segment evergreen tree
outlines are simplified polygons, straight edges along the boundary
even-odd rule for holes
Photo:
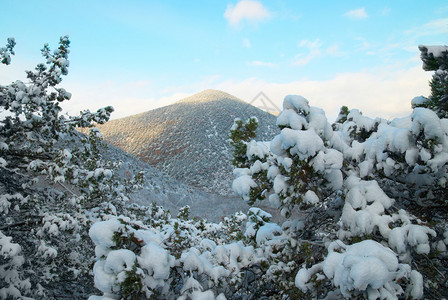
[[[258,126],[258,120],[254,117],[252,117],[247,120],[245,124],[238,118],[236,118],[230,132],[230,143],[234,148],[232,164],[237,168],[236,171],[243,170],[257,161],[257,171],[253,172],[251,181],[253,179],[252,188],[246,199],[251,206],[258,199],[264,199],[266,195],[266,191],[273,187],[272,186],[267,179],[267,172],[265,168],[259,167],[265,164],[268,157],[268,150],[266,146],[253,140],[256,135],[256,130]]]
[[[126,200],[126,187],[114,176],[113,169],[118,164],[103,160],[100,153],[101,135],[93,124],[106,122],[113,110],[112,106],[100,109],[95,113],[85,110],[78,116],[62,115],[60,103],[71,99],[71,94],[59,86],[63,76],[68,74],[70,40],[66,37],[61,37],[58,49],[51,51],[48,45],[44,45],[42,52],[45,62],[37,65],[34,71],[26,71],[29,82],[16,81],[6,86],[0,85],[0,110],[5,113],[0,121],[0,252],[0,298],[20,298],[28,296],[44,299],[60,298],[67,294],[77,297],[85,297],[93,288],[88,268],[94,256],[93,247],[87,235],[89,226],[105,213],[118,213]],[[4,64],[10,64],[10,56],[13,52],[14,40],[9,38],[7,46],[0,49],[0,58]],[[79,127],[91,127],[89,136],[77,132]]]
[[[13,49],[14,49],[16,43],[14,38],[8,38],[7,41],[7,45],[4,47],[0,47],[0,63],[2,64],[9,65],[11,61],[11,55],[13,55],[15,54]]]
[[[256,130],[258,126],[258,121],[255,117],[251,117],[244,125],[242,120],[238,118],[235,119],[232,127],[230,131],[230,143],[234,148],[234,157],[232,162],[235,167],[246,167],[248,164],[246,157],[247,146],[248,142],[256,136]]]
[[[430,82],[431,92],[428,101],[416,104],[416,107],[426,107],[436,112],[440,118],[448,118],[448,46],[425,46],[421,45],[419,48],[421,52],[421,58],[423,62],[423,69],[426,71],[435,71]]]

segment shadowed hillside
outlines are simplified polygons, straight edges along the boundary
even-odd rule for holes
[[[256,116],[259,121],[258,140],[269,139],[273,137],[277,131],[276,123],[276,117],[257,108],[229,94],[215,90],[206,90],[181,100],[171,105],[128,117],[111,121],[99,127],[106,141],[117,146],[156,167],[166,174],[194,186],[200,187],[209,192],[224,194],[232,193],[230,186],[233,178],[231,162],[232,156],[232,149],[228,141],[229,130],[235,118],[247,119],[251,116]]]

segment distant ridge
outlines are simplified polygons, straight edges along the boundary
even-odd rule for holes
[[[110,121],[99,127],[106,141],[121,148],[162,171],[162,172],[186,183],[203,189],[208,192],[224,195],[232,194],[231,183],[233,179],[231,162],[233,150],[228,141],[229,131],[236,117],[246,120],[252,116],[256,116],[259,121],[258,140],[269,140],[279,131],[275,125],[276,117],[253,106],[225,92],[210,89],[180,100],[171,105],[135,115]]]

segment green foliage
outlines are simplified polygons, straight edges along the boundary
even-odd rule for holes
[[[438,112],[439,116],[444,117],[448,117],[448,79],[446,75],[442,76],[436,73],[430,81],[431,93],[429,107],[430,108]]]
[[[137,264],[136,262],[130,271],[126,271],[125,278],[120,284],[120,293],[124,299],[130,300],[134,300],[141,299],[144,297],[142,290],[143,290],[142,277],[140,273],[137,269]]]
[[[272,187],[272,183],[268,180],[267,174],[267,170],[262,169],[258,172],[253,174],[253,178],[256,183],[257,183],[257,187],[251,189],[250,191],[249,198],[247,201],[248,205],[252,205],[258,200],[263,200],[267,198],[268,192]]]
[[[348,115],[350,112],[349,108],[346,106],[342,106],[340,109],[338,116],[336,120],[337,123],[344,123],[347,119]]]
[[[428,48],[427,46],[419,46],[421,53],[421,58],[423,62],[423,69],[426,71],[435,71],[431,80],[430,79],[431,94],[428,101],[421,105],[420,106],[428,108],[436,112],[440,118],[448,118],[448,48],[446,47],[439,46],[442,51],[435,56]]]
[[[233,158],[232,162],[234,166],[239,168],[248,167],[249,163],[246,157],[247,143],[256,136],[256,130],[258,126],[258,121],[255,117],[251,117],[247,122],[243,124],[243,121],[239,119],[235,119],[234,124],[231,129],[229,138],[231,139],[230,144],[234,147],[234,151]]]
[[[177,217],[182,220],[188,220],[190,217],[190,207],[187,205],[179,209],[179,213],[178,213]]]
[[[16,44],[15,39],[13,38],[8,38],[7,41],[7,43],[5,47],[0,47],[0,63],[2,64],[9,65],[11,60],[10,56],[15,54],[14,52],[14,48]]]
[[[150,206],[146,211],[146,214],[144,219],[143,219],[149,226],[153,227],[157,227],[169,221],[171,217],[171,216],[169,212],[156,204],[155,202],[152,202]]]
[[[238,241],[240,241],[244,239],[244,235],[242,231],[243,225],[244,227],[244,223],[247,219],[247,216],[240,212],[234,214],[229,217],[224,217],[223,224],[226,229],[227,229],[227,233],[231,239]]]
[[[448,49],[446,49],[446,46],[437,46],[442,50],[440,54],[435,56],[430,50],[429,52],[428,46],[420,45],[419,49],[421,53],[421,59],[423,62],[423,69],[426,71],[436,71],[440,69],[444,70],[448,70]]]
[[[117,250],[118,249],[127,249],[138,253],[142,246],[142,241],[137,238],[132,230],[137,230],[141,228],[136,224],[129,225],[129,222],[119,218],[118,220],[125,226],[114,232],[112,240],[114,243],[113,249]]]

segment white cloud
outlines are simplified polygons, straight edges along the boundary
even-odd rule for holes
[[[253,23],[256,23],[264,20],[270,18],[271,14],[263,5],[263,4],[257,1],[251,0],[243,0],[234,5],[230,4],[228,5],[224,15],[225,17],[231,25],[237,27],[242,21],[246,20]]]
[[[251,48],[251,43],[249,39],[248,38],[244,38],[243,41],[243,46],[246,48]]]
[[[70,90],[74,92],[71,100],[67,102],[62,103],[62,109],[71,115],[77,115],[82,110],[89,109],[93,111],[106,106],[110,106],[114,107],[114,111],[111,116],[111,119],[116,119],[144,112],[172,104],[177,101],[186,97],[190,96],[195,93],[180,92],[172,94],[168,96],[157,98],[128,96],[121,93],[112,95],[112,93],[108,92],[100,96],[97,93],[95,97],[87,96],[90,98],[84,98],[88,95],[81,93],[81,90]],[[95,99],[95,105],[88,99]]]
[[[308,53],[309,54],[305,55],[302,53],[296,55],[296,61],[293,63],[296,65],[304,65],[308,64],[311,60],[316,58],[320,56],[321,54],[321,49],[320,51],[321,44],[318,38],[315,41],[303,40],[299,43],[298,47],[303,47],[308,49]]]
[[[259,61],[255,60],[256,61],[247,62],[246,64],[250,66],[269,67],[273,67],[278,66],[275,63]]]
[[[141,81],[124,83],[112,82],[93,83],[89,84],[84,82],[76,83],[66,81],[64,87],[73,94],[72,99],[63,105],[64,110],[72,114],[77,114],[80,110],[87,109],[94,111],[104,106],[111,105],[116,109],[111,118],[118,118],[147,111],[159,107],[171,104],[181,99],[208,88],[223,90],[244,100],[249,101],[262,90],[278,107],[282,107],[283,98],[289,94],[298,94],[307,98],[313,106],[323,108],[330,122],[334,121],[341,106],[346,105],[350,108],[359,108],[366,116],[388,118],[405,116],[411,112],[410,102],[413,97],[421,95],[427,96],[431,93],[428,84],[432,73],[423,71],[420,62],[414,62],[411,67],[393,67],[348,73],[342,73],[328,80],[299,80],[281,83],[251,78],[241,81],[225,80],[218,75],[211,76],[194,83],[169,87],[161,91],[155,88],[151,81]],[[147,96],[156,94],[160,96]]]
[[[152,94],[153,87],[150,81],[141,81],[122,83],[121,82],[109,81],[93,83],[79,82],[73,82],[67,78],[64,84],[64,88],[68,91],[72,93],[72,97],[70,101],[64,102],[61,105],[66,112],[73,115],[77,114],[82,110],[88,109],[95,112],[98,109],[109,105],[114,107],[115,110],[111,118],[117,118],[146,111],[157,107],[156,99],[146,96]]]
[[[231,80],[219,83],[210,87],[225,91],[247,101],[249,101],[262,90],[277,106],[282,107],[283,98],[289,94],[298,94],[307,98],[312,106],[320,107],[325,110],[329,122],[334,122],[341,106],[346,105],[350,108],[359,108],[365,116],[387,118],[402,117],[409,114],[411,110],[410,102],[414,96],[429,95],[430,91],[428,84],[431,74],[422,70],[420,65],[408,69],[398,70],[382,69],[340,74],[329,80],[322,81],[312,80],[301,80],[283,83],[269,82],[262,80],[251,78],[239,82]]]
[[[447,34],[448,32],[448,19],[444,18],[440,18],[442,19],[437,19],[429,22],[417,27],[415,27],[405,32],[406,34],[415,37],[413,38],[417,38],[425,36],[432,36],[442,34]]]
[[[362,8],[351,10],[345,13],[344,15],[349,18],[358,20],[367,18],[368,16],[367,12],[366,12],[364,7]]]

